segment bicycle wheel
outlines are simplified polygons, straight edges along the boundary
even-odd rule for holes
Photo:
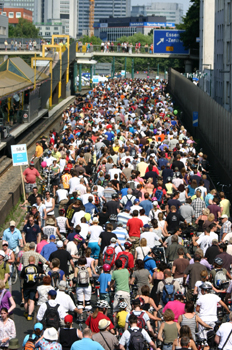
[[[12,264],[12,269],[11,282],[13,286],[17,281],[18,277],[18,273],[17,268],[15,264]]]

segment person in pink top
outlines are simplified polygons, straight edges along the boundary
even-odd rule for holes
[[[43,247],[48,244],[47,239],[48,241],[48,236],[45,234],[43,234],[41,242],[37,244],[36,251],[37,253],[41,253]]]
[[[164,307],[162,312],[163,312],[164,314],[165,310],[170,309],[172,310],[175,316],[174,321],[177,322],[178,322],[178,320],[179,316],[184,314],[185,312],[185,308],[184,297],[182,293],[180,292],[176,292],[173,301],[169,301]]]

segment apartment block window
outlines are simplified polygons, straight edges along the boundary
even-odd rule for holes
[[[226,83],[226,104],[229,104],[230,98],[230,83],[228,80]]]
[[[58,30],[58,27],[54,27],[54,30]]]
[[[21,18],[21,12],[16,12],[16,18]]]
[[[2,12],[3,17],[4,16],[7,16],[6,12]]]
[[[231,52],[231,42],[227,42],[226,54],[227,64],[231,63],[230,62]]]
[[[51,33],[49,32],[45,32],[45,36],[51,36]]]
[[[46,27],[46,30],[50,30],[50,27]]]
[[[229,1],[227,4],[227,25],[230,25],[231,19],[231,4]]]
[[[14,12],[9,12],[8,17],[10,18],[14,18]]]

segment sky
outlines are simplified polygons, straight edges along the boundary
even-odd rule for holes
[[[161,2],[178,3],[182,3],[184,7],[184,14],[185,14],[189,7],[190,0],[157,0],[157,2]],[[153,2],[156,2],[153,0],[131,0],[131,5],[133,6],[137,5],[141,5]]]

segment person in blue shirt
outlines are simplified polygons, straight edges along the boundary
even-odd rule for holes
[[[112,141],[114,138],[114,133],[110,132],[112,131],[108,131],[104,134],[107,136],[107,140]]]
[[[85,206],[85,212],[91,214],[92,217],[94,213],[95,214],[99,212],[96,206],[91,202],[93,202],[93,198],[94,197],[90,196],[88,198],[88,203],[87,203],[83,206]]]
[[[99,279],[98,277],[98,281],[100,284],[100,299],[102,300],[106,300],[109,304],[110,302],[110,298],[108,288],[110,284],[111,279],[111,275],[110,272],[111,268],[109,264],[104,264],[103,266],[103,270],[104,272],[100,274]]]
[[[161,158],[157,160],[159,161],[157,162],[158,166],[158,169],[161,170],[161,167],[164,166],[166,167],[168,162],[168,159],[165,158],[165,153],[162,152],[161,154]]]
[[[10,227],[4,230],[2,240],[4,240],[8,242],[8,245],[9,249],[10,249],[17,253],[16,249],[17,250],[19,246],[22,247],[23,247],[23,242],[21,233],[15,226],[15,221],[11,220],[13,221],[10,221]]]
[[[149,213],[152,208],[153,210],[153,205],[151,201],[147,198],[149,198],[149,193],[147,192],[145,192],[144,196],[145,200],[141,201],[139,205],[145,210],[145,215],[148,216],[149,216]]]
[[[131,187],[128,185],[126,185],[126,187],[121,189],[121,193],[122,197],[126,195],[127,195],[128,191],[128,189]]]
[[[29,339],[29,338],[35,341],[36,341],[42,336],[43,330],[43,324],[39,322],[34,325],[34,330],[33,334],[29,335],[31,334],[26,335],[23,341],[22,347],[23,347],[24,349],[25,345]]]
[[[52,253],[57,250],[57,247],[55,243],[56,238],[55,235],[51,235],[50,238],[50,243],[46,245],[42,248],[42,250],[40,254],[48,261],[49,261],[49,258],[51,254]]]
[[[26,225],[24,225],[22,235],[24,243],[24,244],[33,242],[36,244],[40,242],[41,238],[41,231],[40,227],[36,224],[34,222],[34,216],[32,215],[30,215],[28,221]]]
[[[104,350],[104,349],[101,344],[97,342],[92,340],[92,333],[90,329],[91,328],[85,328],[83,332],[83,339],[78,341],[74,342],[71,347],[71,350],[81,350],[85,349],[92,350]]]
[[[155,254],[152,248],[152,251],[148,253],[148,254],[144,259],[144,268],[148,270],[150,273],[152,277],[153,275],[153,274],[157,268],[156,263],[154,259],[155,258]]]

